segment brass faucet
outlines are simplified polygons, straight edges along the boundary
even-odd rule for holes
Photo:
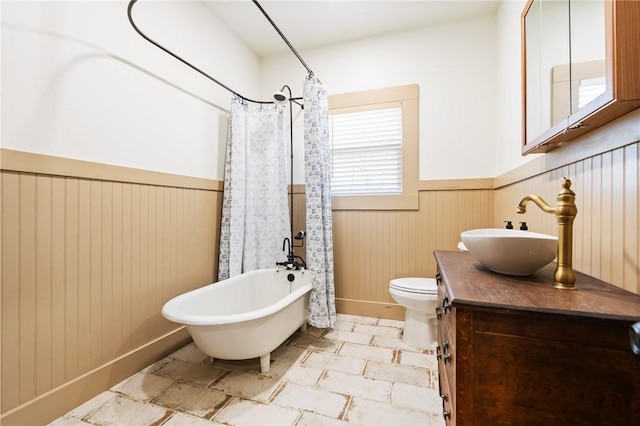
[[[548,205],[542,198],[537,195],[527,195],[520,201],[516,212],[523,215],[526,211],[526,204],[530,201],[532,201],[545,212],[553,214],[556,216],[559,228],[558,235],[558,253],[557,266],[554,275],[554,287],[561,289],[574,289],[575,275],[572,266],[573,226],[573,222],[577,213],[577,209],[575,203],[575,193],[570,189],[571,181],[563,176],[562,185],[563,189],[558,193],[557,200],[557,204],[555,208]]]

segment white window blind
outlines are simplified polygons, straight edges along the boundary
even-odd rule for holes
[[[389,194],[402,193],[402,108],[391,108],[330,115],[330,129],[332,160],[332,169],[331,190],[333,195],[376,194]]]

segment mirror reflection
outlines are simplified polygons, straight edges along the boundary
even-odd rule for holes
[[[563,122],[569,116],[577,112],[606,91],[605,40],[605,0],[533,0],[525,17],[526,89],[526,142],[528,143],[553,126]]]

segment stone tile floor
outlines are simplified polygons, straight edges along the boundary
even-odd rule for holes
[[[361,425],[406,426],[411,425],[444,426],[441,401],[438,391],[437,362],[433,351],[423,351],[404,345],[401,340],[403,322],[358,316],[338,314],[337,326],[332,329],[307,328],[306,332],[297,332],[272,353],[270,372],[260,373],[259,359],[239,361],[211,360],[192,343],[139,372],[54,421],[51,426],[77,426],[89,424],[142,426],[151,425],[182,426],[241,425]]]

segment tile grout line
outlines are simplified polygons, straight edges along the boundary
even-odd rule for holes
[[[216,410],[212,416],[208,419],[206,417],[202,417],[210,421],[214,421],[214,418],[220,414],[226,407],[230,405],[231,401],[232,401],[237,398],[241,398],[240,397],[233,395],[225,394],[226,397],[224,403]]]
[[[287,382],[283,381],[280,381],[277,387],[266,401],[268,404],[272,404],[280,393],[283,391],[286,386]]]
[[[351,404],[353,400],[353,396],[351,395],[349,395],[349,397],[342,414],[339,416],[338,420],[348,422],[348,413],[351,407]]]

